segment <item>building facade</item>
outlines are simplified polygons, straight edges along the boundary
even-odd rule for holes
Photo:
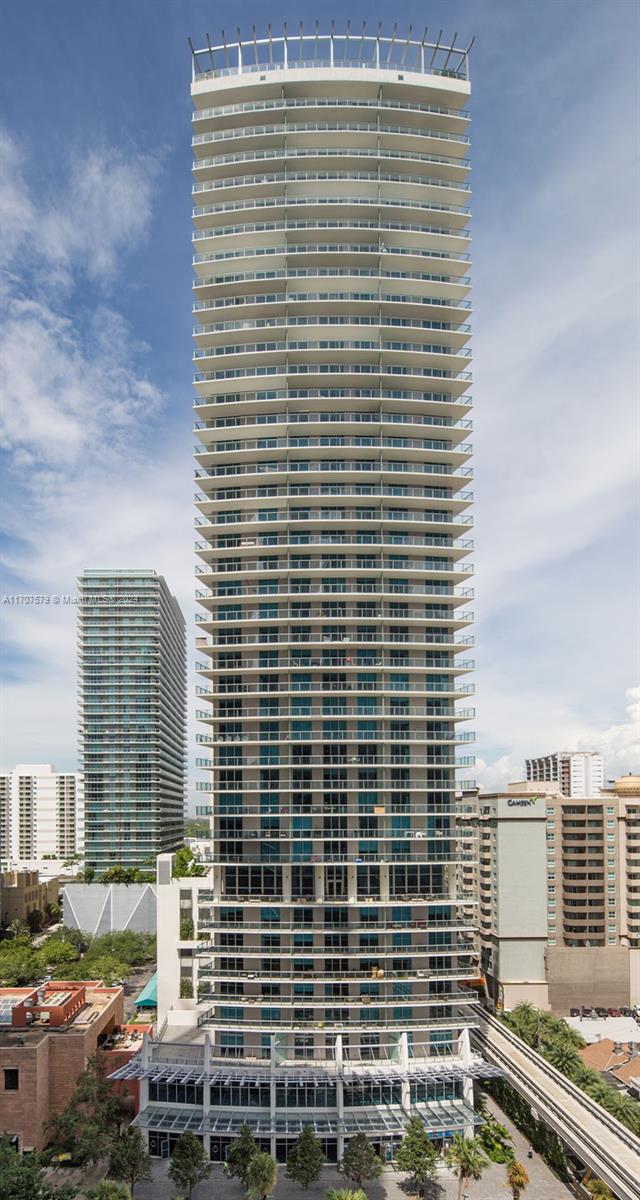
[[[577,798],[585,798],[598,796],[604,784],[604,760],[600,753],[593,751],[586,752],[557,752],[550,755],[529,759],[525,761],[526,780],[531,783],[545,782],[554,783],[561,795]]]
[[[477,891],[482,965],[488,993],[494,1002],[510,1009],[522,999],[566,1013],[571,1006],[586,1004],[608,1006],[640,1004],[640,777],[626,776],[603,789],[597,797],[581,799],[560,795],[554,782],[511,784],[504,793],[479,794],[472,823],[478,827],[479,855],[477,867],[462,864],[464,888]]]
[[[40,860],[66,859],[82,853],[84,845],[84,803],[82,774],[59,772],[50,764],[21,764],[10,770],[0,773],[0,861],[4,866]]]
[[[62,889],[63,913],[63,922],[66,927],[84,931],[95,937],[117,931],[127,931],[155,933],[157,928],[156,889],[153,883],[93,883],[70,882]]]
[[[0,872],[0,924],[6,928],[16,921],[27,923],[34,913],[46,918],[46,913],[49,906],[59,903],[61,880],[56,876],[42,878],[37,870],[23,870],[13,869]]]
[[[186,654],[184,618],[164,579],[151,570],[87,570],[79,578],[79,722],[80,748],[85,784],[85,863],[100,872],[116,865],[153,870],[156,854],[179,847],[183,838],[186,773]]]
[[[0,988],[0,1127],[5,1135],[12,1139],[21,1152],[43,1150],[47,1143],[47,1123],[51,1116],[62,1111],[71,1098],[79,1075],[85,1068],[89,1059],[109,1035],[113,1038],[123,1019],[124,995],[122,987],[104,987],[97,981],[53,981],[41,987]],[[122,1054],[112,1059],[114,1068],[140,1048],[142,1032],[133,1030],[117,1042]]]
[[[168,856],[158,865],[159,1020],[168,1022],[141,1119],[155,1153],[168,1152],[184,1117],[172,1059],[188,1045],[204,1080],[190,1099],[189,1126],[219,1159],[245,1120],[282,1162],[303,1124],[312,1122],[334,1162],[351,1135],[364,1129],[386,1156],[402,1136],[409,1110],[418,1111],[434,1138],[473,1127],[471,1078],[483,1068],[468,1047],[476,1011],[474,938],[457,885],[457,864],[476,853],[472,830],[456,824],[456,770],[469,768],[467,718],[470,626],[469,303],[468,62],[464,50],[364,35],[355,42],[346,35],[269,38],[194,52],[193,100],[198,581],[201,808],[211,818],[212,848],[202,878],[174,880]]]

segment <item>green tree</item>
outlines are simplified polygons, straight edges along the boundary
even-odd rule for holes
[[[19,939],[28,938],[30,935],[30,930],[28,924],[23,920],[19,918],[14,918],[8,926],[8,931],[15,940]]]
[[[458,1200],[462,1194],[463,1184],[472,1179],[479,1180],[488,1163],[478,1138],[465,1139],[462,1134],[455,1134],[451,1145],[446,1153],[447,1164],[455,1170],[458,1180]]]
[[[123,1183],[116,1181],[103,1179],[96,1184],[87,1194],[87,1200],[130,1200],[130,1195],[129,1190]]]
[[[581,1061],[575,1049],[565,1041],[556,1038],[545,1047],[544,1054],[545,1058],[558,1070],[567,1077],[572,1077],[581,1064]]]
[[[37,908],[31,911],[27,916],[27,922],[30,934],[33,936],[37,934],[41,930],[44,918],[43,911]]]
[[[134,880],[135,872],[133,868],[126,868],[121,865],[114,865],[103,872],[100,878],[100,882],[105,883],[116,883],[131,884]]]
[[[341,1189],[329,1188],[326,1193],[326,1200],[368,1200],[365,1192],[361,1189]]]
[[[266,1152],[258,1151],[253,1155],[248,1164],[246,1172],[245,1185],[247,1200],[267,1200],[274,1190],[277,1182],[277,1165],[273,1158]]]
[[[69,975],[69,979],[93,979],[100,980],[107,987],[113,986],[115,981],[127,978],[131,970],[130,964],[110,956],[96,957],[89,954],[74,965]]]
[[[40,970],[44,973],[51,971],[59,972],[60,968],[64,968],[70,964],[78,961],[80,957],[78,949],[69,941],[51,937],[45,943],[36,953]]]
[[[62,864],[63,869],[68,870],[80,864],[84,856],[78,853],[69,855],[63,859]]]
[[[511,1137],[507,1128],[498,1121],[489,1111],[485,1109],[484,1115],[484,1123],[481,1127],[478,1135],[478,1139],[484,1151],[492,1162],[499,1163],[506,1163],[514,1159],[514,1151]]]
[[[180,917],[180,940],[192,940],[194,937],[194,925],[193,918],[187,914]]]
[[[91,883],[95,880],[96,872],[96,868],[90,864],[85,866],[83,872],[79,872],[78,879],[87,883]]]
[[[191,979],[184,977],[180,979],[180,998],[186,998],[190,999],[193,998],[193,983]]]
[[[305,1125],[297,1139],[289,1151],[286,1170],[287,1177],[306,1189],[318,1179],[325,1160],[324,1152],[319,1140],[311,1126]]]
[[[109,1168],[111,1173],[118,1179],[124,1180],[129,1186],[133,1198],[136,1183],[150,1176],[151,1168],[151,1158],[147,1151],[144,1140],[138,1129],[130,1125],[124,1132],[117,1136],[112,1145]]]
[[[109,1156],[112,1144],[123,1116],[122,1102],[112,1091],[107,1078],[104,1056],[97,1052],[88,1062],[87,1067],[78,1077],[74,1091],[65,1109],[51,1118],[47,1124],[52,1154],[69,1153],[77,1165],[84,1165]]]
[[[34,979],[38,977],[38,962],[37,955],[30,943],[21,939],[6,940],[0,946],[0,986],[8,987],[32,984]]]
[[[73,1200],[77,1190],[71,1186],[56,1187],[46,1180],[40,1158],[37,1154],[22,1155],[12,1146],[9,1136],[2,1136],[0,1140],[0,1195],[3,1200]]]
[[[613,1193],[607,1184],[602,1180],[596,1179],[591,1181],[586,1185],[592,1200],[614,1200]]]
[[[393,1165],[395,1169],[403,1172],[409,1175],[412,1187],[422,1193],[427,1182],[435,1178],[436,1170],[437,1152],[432,1141],[427,1134],[422,1120],[417,1116],[413,1116],[409,1121],[402,1141],[396,1153]]]
[[[197,863],[193,852],[188,847],[183,847],[176,852],[174,857],[173,876],[178,878],[189,876],[200,876],[204,874],[206,869],[203,865]]]
[[[212,1163],[206,1155],[201,1141],[193,1134],[185,1131],[177,1140],[169,1166],[169,1176],[176,1185],[187,1189],[188,1200],[191,1200],[193,1187],[208,1178],[212,1168]]]
[[[185,823],[185,837],[197,839],[202,838],[207,838],[210,834],[210,827],[208,821],[203,818],[188,818]]]
[[[249,1162],[259,1149],[251,1129],[247,1124],[243,1124],[238,1131],[238,1136],[234,1139],[229,1148],[224,1166],[225,1175],[237,1178],[244,1187],[246,1180],[246,1174]]]
[[[529,1183],[529,1177],[524,1165],[517,1161],[513,1160],[507,1164],[506,1172],[507,1176],[507,1181],[512,1193],[513,1200],[520,1200],[521,1193],[525,1190]]]
[[[382,1163],[366,1135],[361,1133],[350,1139],[341,1161],[338,1165],[338,1170],[360,1188],[366,1181],[379,1177],[382,1170]]]

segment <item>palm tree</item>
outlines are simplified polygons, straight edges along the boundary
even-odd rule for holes
[[[458,1185],[457,1200],[461,1198],[463,1184],[470,1179],[479,1180],[488,1162],[482,1150],[480,1142],[477,1138],[467,1139],[460,1134],[455,1134],[451,1145],[446,1153],[447,1164],[455,1169],[458,1179]]]
[[[574,1048],[565,1042],[556,1039],[545,1048],[545,1056],[550,1063],[564,1075],[571,1077],[581,1061]]]
[[[326,1193],[326,1200],[368,1200],[365,1192],[361,1189],[343,1189],[329,1188]]]
[[[526,1042],[533,1047],[536,1043],[540,1025],[540,1012],[531,1003],[524,1001],[515,1007],[509,1015],[508,1022],[514,1031]]]
[[[617,1110],[615,1114],[618,1120],[625,1124],[635,1133],[640,1135],[640,1110],[637,1102],[627,1096],[622,1095],[618,1097]]]
[[[513,1200],[520,1200],[521,1193],[527,1186],[529,1182],[529,1177],[525,1168],[522,1164],[516,1161],[512,1161],[507,1166],[506,1172],[508,1184],[512,1193]]]
[[[277,1164],[268,1153],[257,1151],[250,1160],[246,1170],[245,1185],[247,1200],[266,1200],[274,1190],[277,1182]]]
[[[8,926],[8,930],[12,935],[14,939],[29,936],[30,934],[29,926],[24,921],[19,918],[15,918]]]

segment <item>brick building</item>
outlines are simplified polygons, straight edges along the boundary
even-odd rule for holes
[[[122,1027],[124,1011],[124,993],[122,987],[105,987],[96,981],[54,981],[40,988],[0,988],[0,1129],[13,1138],[21,1151],[43,1149],[46,1144],[46,1123],[52,1115],[63,1110],[72,1095],[78,1077],[97,1048],[106,1043],[119,1051],[116,1060],[120,1066],[121,1054],[134,1053],[139,1047],[142,1034]]]

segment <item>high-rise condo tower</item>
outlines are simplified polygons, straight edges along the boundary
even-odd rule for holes
[[[141,1124],[154,1154],[170,1153],[180,1130],[188,1126],[220,1160],[244,1122],[281,1162],[305,1123],[315,1127],[329,1161],[337,1161],[350,1137],[363,1130],[388,1158],[413,1110],[437,1140],[473,1126],[471,1078],[489,1071],[469,1049],[477,1006],[473,900],[460,887],[457,868],[474,853],[473,833],[458,820],[456,769],[467,767],[470,623],[469,167],[467,50],[424,41],[363,33],[269,36],[193,51],[195,403],[199,628],[201,810],[211,815],[211,853],[205,876],[171,882],[171,863],[159,860],[159,1019],[168,1021],[162,1041],[148,1048]]]
[[[157,854],[178,848],[184,837],[186,700],[186,654],[184,618],[164,579],[152,570],[86,570],[79,578],[79,746],[85,783],[85,863],[100,873],[115,865],[153,871]]]

